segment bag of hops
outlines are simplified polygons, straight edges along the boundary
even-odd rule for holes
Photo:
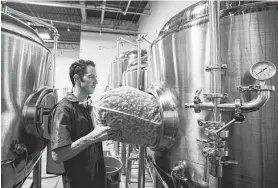
[[[162,122],[161,109],[158,102],[152,95],[131,87],[126,86],[118,88],[109,91],[104,94],[100,100],[93,104],[93,115],[95,124],[106,124],[117,129],[119,134],[116,135],[112,140],[118,141],[130,144],[133,144],[145,146],[155,146],[159,142],[162,131]]]

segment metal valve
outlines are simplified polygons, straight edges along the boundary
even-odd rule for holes
[[[246,118],[242,115],[244,114],[239,113],[235,113],[234,118],[236,122],[243,122],[245,119]]]
[[[10,148],[12,151],[18,155],[22,154],[23,152],[27,151],[27,150],[26,146],[22,143],[18,143],[20,142],[16,140],[13,140],[13,141]]]
[[[201,143],[209,143],[209,140],[204,139],[200,138],[199,138],[195,140]]]
[[[194,109],[195,113],[200,113],[201,111],[199,104],[201,103],[201,101],[200,97],[199,97],[202,91],[202,89],[198,90],[196,90],[194,99],[193,104],[194,102]]]
[[[205,157],[207,157],[215,155],[215,151],[217,151],[213,148],[209,147],[204,147],[202,151],[202,155]]]
[[[207,121],[200,119],[197,120],[199,126],[209,127],[214,126],[218,126],[219,123],[217,122],[211,121]]]
[[[194,99],[193,103],[194,101],[194,104],[198,104],[202,102],[201,101],[200,97],[199,97],[202,91],[202,89],[198,90],[196,90]]]
[[[242,122],[246,119],[245,118],[241,113],[235,113],[234,118],[229,122],[225,125],[217,130],[211,131],[210,136],[215,136],[228,127],[233,123],[236,122]]]
[[[176,172],[178,174],[183,175],[185,170],[187,167],[187,165],[185,161],[179,161],[179,163],[174,167],[173,167],[172,171]]]
[[[202,150],[202,155],[205,157],[207,157],[215,155],[216,147],[216,142],[204,139],[197,139],[197,141],[203,144],[206,144],[204,148]]]
[[[227,161],[220,161],[220,164],[228,165],[231,164],[240,164],[236,161],[234,160],[231,160]]]
[[[198,90],[196,90],[195,95],[193,102],[194,103],[185,103],[184,106],[186,108],[194,108],[195,113],[200,113],[201,111],[200,104],[202,103],[200,97],[200,95],[202,91],[202,89]]]

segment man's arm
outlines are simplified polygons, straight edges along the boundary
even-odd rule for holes
[[[55,162],[62,162],[67,160],[75,156],[81,152],[92,144],[96,142],[100,142],[106,140],[108,140],[108,132],[111,128],[106,126],[100,125],[98,125],[92,132],[77,140],[69,145],[63,146],[65,147],[60,147],[53,150],[52,151],[52,157]]]

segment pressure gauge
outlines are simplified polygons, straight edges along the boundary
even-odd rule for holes
[[[266,80],[274,76],[276,72],[276,66],[272,63],[268,61],[262,61],[257,63],[256,63],[251,67],[250,72],[252,76],[256,79],[261,81]]]

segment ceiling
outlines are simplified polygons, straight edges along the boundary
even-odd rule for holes
[[[150,15],[150,4],[146,1],[132,1],[134,0],[126,1],[122,0],[118,1],[45,1],[32,1],[34,2],[26,1],[2,1],[2,4],[7,6],[8,13],[12,13],[8,10],[16,10],[33,17],[38,18],[56,27],[59,34],[59,43],[72,44],[79,44],[81,31],[104,33],[113,33],[118,34],[137,35],[138,33],[138,21],[141,16],[146,16]],[[21,19],[27,23],[37,31],[39,32],[49,32],[48,28],[43,27],[40,25],[31,21],[18,16]],[[52,35],[50,41],[54,39]]]

